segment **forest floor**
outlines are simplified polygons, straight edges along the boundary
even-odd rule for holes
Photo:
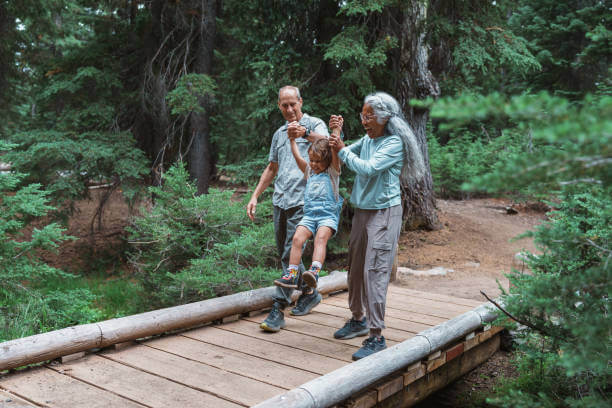
[[[437,200],[438,216],[444,228],[437,231],[419,231],[403,233],[400,240],[399,266],[419,270],[427,270],[438,266],[449,270],[445,276],[425,276],[399,275],[397,283],[413,289],[485,301],[481,291],[494,298],[501,293],[497,282],[507,289],[508,281],[504,274],[510,271],[515,254],[523,250],[536,251],[531,239],[511,240],[545,220],[544,212],[527,206],[512,206],[517,210],[517,214],[508,214],[505,208],[511,205],[509,200],[488,198],[458,201],[450,200]],[[62,244],[58,254],[45,254],[46,261],[64,270],[75,272],[87,270],[95,265],[98,273],[113,279],[129,273],[126,260],[117,255],[124,253],[126,237],[125,227],[130,215],[128,207],[119,193],[115,193],[108,202],[103,213],[103,229],[91,233],[91,221],[96,209],[98,195],[103,192],[94,190],[92,200],[77,203],[77,212],[70,218],[68,234],[81,239]],[[501,377],[512,377],[516,373],[510,361],[511,353],[500,351],[485,363],[434,396],[420,404],[419,407],[465,407],[482,406],[480,402]],[[102,259],[115,259],[100,264]]]

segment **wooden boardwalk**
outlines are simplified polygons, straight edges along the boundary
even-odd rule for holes
[[[251,406],[351,363],[351,355],[360,347],[364,337],[342,341],[333,339],[333,332],[343,325],[350,315],[347,305],[347,292],[328,297],[307,316],[292,317],[285,313],[287,328],[277,333],[266,333],[260,330],[259,324],[265,317],[265,313],[251,313],[249,317],[218,325],[210,325],[175,334],[111,348],[64,363],[55,362],[42,366],[9,373],[0,378],[0,408],[19,407],[203,407],[230,407]],[[389,346],[408,339],[420,332],[473,309],[482,303],[477,301],[410,290],[391,284],[388,292],[385,336]]]

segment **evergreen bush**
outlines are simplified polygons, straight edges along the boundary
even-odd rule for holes
[[[72,325],[90,322],[98,319],[99,313],[92,305],[95,296],[85,289],[44,291],[46,279],[73,280],[73,276],[47,264],[40,259],[38,250],[55,250],[60,243],[71,238],[63,234],[64,230],[56,223],[44,224],[44,216],[55,208],[49,205],[49,193],[41,189],[39,184],[21,184],[27,175],[14,172],[2,172],[0,176],[0,272],[0,342]],[[12,146],[0,141],[0,150],[9,150]]]
[[[273,269],[277,258],[272,225],[270,221],[270,206],[258,205],[258,218],[266,220],[261,225],[251,223],[244,210],[245,202],[232,199],[233,191],[210,190],[209,194],[196,196],[196,189],[182,163],[172,166],[163,177],[163,186],[148,189],[156,199],[150,209],[143,209],[143,215],[133,218],[128,229],[132,248],[129,259],[137,271],[137,275],[148,295],[149,306],[156,307],[180,304],[269,284],[278,274],[278,269]]]

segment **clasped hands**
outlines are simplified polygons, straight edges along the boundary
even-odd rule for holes
[[[287,133],[290,140],[294,140],[300,137],[304,137],[306,133],[306,128],[303,126],[298,123],[300,122],[295,121],[288,124]]]
[[[329,122],[329,127],[332,131],[332,134],[330,135],[329,144],[332,149],[336,152],[340,152],[339,151],[346,146],[345,145],[340,136],[341,134],[343,123],[343,117],[340,115],[331,115]]]
[[[330,147],[337,152],[346,146],[345,145],[342,140],[340,136],[342,130],[343,122],[343,117],[340,115],[331,115],[329,122],[329,127],[332,131],[329,140]],[[289,139],[294,140],[300,137],[304,137],[306,133],[306,128],[300,124],[296,121],[295,121],[288,124],[287,133]]]

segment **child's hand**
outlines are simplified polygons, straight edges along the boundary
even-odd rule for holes
[[[331,115],[330,118],[329,123],[329,127],[332,131],[332,133],[340,134],[343,124],[343,117],[340,115]],[[334,130],[337,130],[337,132],[334,132]]]

